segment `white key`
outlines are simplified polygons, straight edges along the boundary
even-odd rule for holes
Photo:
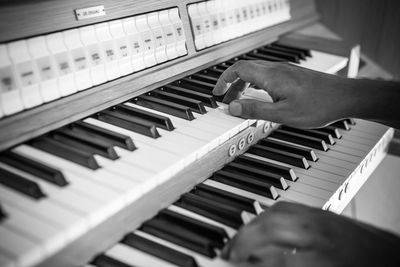
[[[24,237],[2,225],[0,225],[0,248],[8,253],[13,256],[18,266],[31,266],[39,262],[43,257],[43,252],[40,248],[35,242]]]
[[[129,198],[124,200],[128,203],[131,203],[135,198],[141,196],[143,191],[139,181],[134,179],[134,176],[128,178],[119,176],[107,170],[100,169],[95,171],[91,170],[48,153],[26,145],[21,145],[13,149],[14,152],[26,157],[49,165],[61,170],[68,179],[73,179],[74,176],[79,176],[83,179],[89,179],[96,183],[103,185],[121,193],[122,196],[129,196]]]
[[[88,222],[82,216],[52,202],[47,199],[43,199],[35,202],[22,195],[12,191],[0,185],[0,198],[1,202],[8,203],[8,205],[17,207],[21,210],[41,220],[43,220],[55,226],[67,236],[70,241],[85,233],[89,226]]]
[[[231,263],[229,263],[223,260],[217,256],[216,258],[212,259],[188,249],[165,240],[141,231],[135,231],[135,235],[136,234],[150,240],[173,249],[188,255],[192,256],[200,266],[209,267],[207,266],[214,267],[232,267]]]
[[[180,207],[175,205],[170,205],[167,209],[175,212],[203,222],[206,223],[222,228],[226,231],[227,235],[231,238],[235,235],[237,231],[233,228],[204,216],[191,211]]]
[[[323,72],[333,74],[344,68],[347,64],[348,60],[348,58],[339,56],[318,51],[312,50],[311,52],[312,56],[310,59],[309,56],[306,60],[302,60],[300,64],[293,64],[295,65],[299,65],[305,68],[309,69]]]
[[[50,255],[54,253],[63,247],[67,243],[67,239],[64,233],[63,233],[55,226],[37,218],[29,214],[22,211],[16,207],[11,206],[6,203],[2,203],[2,204],[7,212],[7,219],[1,224],[11,229],[16,229],[20,233],[27,237],[28,239],[33,240],[37,243],[37,245],[42,247],[46,255]]]
[[[125,263],[134,266],[142,267],[153,266],[160,266],[171,267],[175,265],[153,256],[131,247],[124,244],[118,243],[112,247],[112,248],[105,252],[106,255]]]

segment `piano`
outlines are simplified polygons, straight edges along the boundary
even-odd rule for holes
[[[267,121],[247,120],[231,116],[221,98],[212,96],[211,91],[221,73],[238,60],[265,60],[284,62],[334,74],[356,77],[359,65],[359,47],[341,40],[303,34],[307,28],[317,24],[319,18],[313,0],[253,0],[249,1],[221,0],[200,1],[194,0],[130,1],[124,0],[42,1],[2,1],[0,7],[0,267],[28,266],[232,266],[219,257],[221,249],[240,227],[278,201],[296,202],[338,213],[342,212],[384,157],[394,129],[372,122],[349,118],[320,129],[301,130]],[[268,96],[250,88],[242,96],[268,100]]]

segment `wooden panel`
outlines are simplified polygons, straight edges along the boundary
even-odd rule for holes
[[[8,129],[0,132],[0,150],[2,150],[74,121],[85,117],[106,108],[129,99],[140,94],[204,68],[224,61],[232,57],[273,41],[280,35],[316,21],[317,17],[312,0],[305,0],[301,1],[294,1],[292,20],[288,22],[263,30],[242,37],[198,52],[194,51],[194,45],[192,40],[185,2],[179,4],[187,40],[189,55],[179,59],[124,77],[41,106],[0,120],[0,129]],[[160,3],[168,2],[168,6],[179,1],[157,1],[156,7],[162,7]],[[135,1],[149,7],[146,3],[151,1]],[[42,3],[49,3],[49,0]],[[150,10],[142,8],[141,10]]]

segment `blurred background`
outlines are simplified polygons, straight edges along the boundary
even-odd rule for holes
[[[316,0],[318,12],[321,16],[322,22],[330,29],[346,40],[361,44],[361,49],[363,53],[392,75],[396,79],[400,79],[400,1],[396,0]]]

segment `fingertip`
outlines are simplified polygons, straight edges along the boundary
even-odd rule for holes
[[[242,105],[237,101],[232,101],[229,105],[229,112],[234,116],[241,116],[242,112]]]

